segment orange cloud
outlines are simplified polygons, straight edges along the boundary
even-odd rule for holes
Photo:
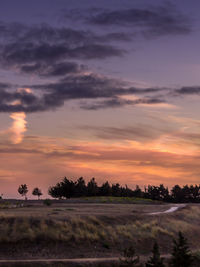
[[[12,142],[13,144],[17,144],[21,142],[23,140],[24,134],[27,130],[26,125],[27,123],[25,119],[26,119],[26,114],[23,112],[15,112],[17,113],[13,113],[9,116],[13,119],[13,121],[12,125],[10,129],[12,136]]]

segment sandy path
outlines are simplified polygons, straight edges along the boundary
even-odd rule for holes
[[[150,213],[147,214],[152,215],[156,215],[163,214],[172,213],[180,209],[181,208],[185,207],[187,205],[185,204],[178,204],[180,205],[176,204],[178,205],[172,207],[165,211],[156,212]]]

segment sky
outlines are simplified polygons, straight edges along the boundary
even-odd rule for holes
[[[0,24],[0,192],[7,198],[19,197],[17,189],[20,184],[27,183],[29,190],[29,198],[34,187],[41,188],[45,197],[49,187],[55,184],[65,176],[72,180],[83,176],[87,182],[94,176],[99,184],[108,180],[111,184],[118,182],[122,185],[126,184],[132,188],[138,185],[142,187],[149,184],[157,185],[161,184],[170,187],[176,184],[199,184],[200,170],[199,162],[200,156],[200,74],[200,2],[192,0],[161,1],[155,0],[67,0],[45,0],[41,1],[13,0],[0,0],[1,13]]]

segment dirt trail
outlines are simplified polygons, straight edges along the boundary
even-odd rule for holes
[[[150,213],[147,214],[152,215],[156,215],[163,214],[172,213],[180,209],[181,208],[185,207],[187,205],[185,204],[177,204],[177,205],[172,207],[165,211],[156,212]]]
[[[85,258],[67,259],[33,259],[15,260],[0,260],[0,264],[19,263],[24,263],[22,264],[29,263],[59,263],[85,263],[108,262],[114,262],[119,261],[119,257],[111,257],[109,258]]]

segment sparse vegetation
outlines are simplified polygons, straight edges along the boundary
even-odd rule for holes
[[[160,255],[159,247],[157,241],[155,241],[152,252],[152,255],[148,261],[147,260],[146,267],[165,267],[164,262],[164,257],[163,259]]]

